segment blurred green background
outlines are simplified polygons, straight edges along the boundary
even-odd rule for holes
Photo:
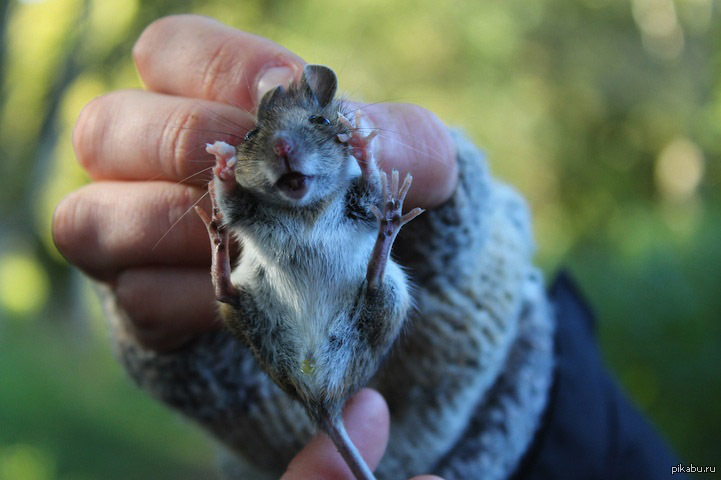
[[[135,39],[151,20],[176,12],[202,13],[282,43],[311,62],[328,64],[338,72],[343,89],[362,100],[415,102],[436,112],[448,124],[461,126],[487,153],[495,174],[520,189],[532,204],[539,247],[538,260],[550,278],[560,266],[571,269],[599,315],[599,332],[607,362],[631,395],[688,463],[718,466],[721,425],[721,117],[719,4],[709,0],[516,0],[469,2],[355,0],[344,2],[240,1],[30,0],[0,2],[0,182],[0,480],[171,479],[212,478],[213,452],[204,435],[133,388],[113,358],[103,321],[88,282],[64,262],[52,244],[49,226],[53,209],[62,196],[88,181],[73,159],[70,132],[81,107],[93,97],[114,89],[140,86],[129,54]]]

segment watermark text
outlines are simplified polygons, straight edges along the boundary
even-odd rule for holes
[[[716,466],[696,466],[692,464],[687,465],[679,464],[671,467],[671,474],[682,473],[716,473]]]

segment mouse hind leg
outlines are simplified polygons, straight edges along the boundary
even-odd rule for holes
[[[211,275],[216,299],[221,302],[233,305],[237,304],[239,295],[237,288],[232,283],[230,277],[231,272],[229,246],[230,239],[227,227],[224,223],[222,214],[217,207],[215,201],[215,184],[212,180],[208,186],[209,194],[211,202],[211,217],[197,205],[194,209],[205,225],[211,241],[212,251],[212,260]]]

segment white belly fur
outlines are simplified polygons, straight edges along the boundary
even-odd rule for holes
[[[243,237],[243,251],[240,263],[234,270],[231,276],[233,283],[255,291],[255,273],[260,265],[265,271],[265,288],[272,294],[256,297],[257,306],[268,314],[267,322],[282,322],[294,339],[294,343],[302,347],[297,352],[299,358],[294,359],[299,367],[309,359],[317,359],[321,348],[328,340],[330,330],[337,332],[339,328],[351,328],[349,317],[354,298],[365,277],[369,258],[376,239],[375,231],[368,231],[366,227],[348,223],[330,226],[321,221],[310,232],[306,231],[301,241],[314,246],[319,255],[312,259],[304,259],[303,266],[292,266],[269,253],[268,245],[261,246],[251,238]],[[341,354],[331,362],[317,362],[318,368],[307,379],[309,387],[330,389],[341,388],[342,377],[351,358],[347,355]],[[386,281],[405,283],[405,275],[397,264],[389,260],[386,270]],[[297,239],[285,239],[283,244],[269,247],[290,250],[297,247]]]

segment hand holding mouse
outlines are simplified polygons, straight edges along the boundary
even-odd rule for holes
[[[220,139],[236,145],[255,122],[250,114],[265,91],[300,77],[304,61],[272,41],[233,29],[205,17],[186,15],[162,18],[147,27],[134,48],[134,59],[146,90],[121,90],[99,97],[83,108],[72,139],[78,160],[94,182],[67,196],[57,208],[53,223],[54,242],[66,258],[93,277],[109,285],[130,322],[128,329],[142,345],[160,351],[168,351],[180,347],[198,333],[219,327],[208,271],[210,260],[207,233],[193,213],[182,217],[203,194],[213,160],[204,150],[205,143]],[[444,202],[454,190],[457,177],[454,145],[445,127],[431,112],[409,104],[380,104],[364,107],[364,120],[371,127],[399,133],[402,143],[381,135],[377,139],[378,162],[386,170],[414,171],[414,183],[405,203],[410,207],[434,208]],[[199,205],[208,209],[207,199]]]

